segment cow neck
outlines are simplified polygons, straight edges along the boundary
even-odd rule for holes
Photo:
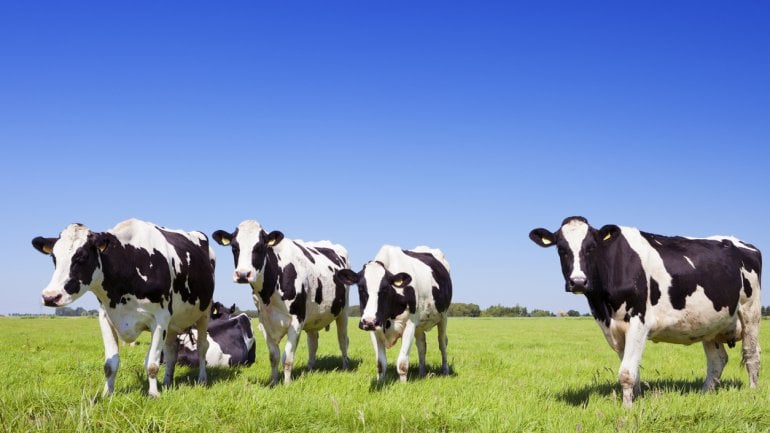
[[[263,268],[263,275],[264,275],[262,287],[258,289],[258,294],[262,302],[266,305],[270,305],[270,300],[273,295],[279,288],[279,282],[282,274],[277,255],[275,253],[272,248],[268,248]]]

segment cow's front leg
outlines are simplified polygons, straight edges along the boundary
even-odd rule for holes
[[[119,358],[117,338],[116,332],[107,318],[104,310],[100,305],[98,316],[100,328],[103,340],[105,354],[104,371],[106,381],[103,392],[103,396],[111,395],[114,391],[114,384],[119,365]]]
[[[623,405],[629,409],[632,405],[635,390],[640,382],[639,367],[649,331],[638,316],[634,316],[630,320],[627,332],[626,333],[624,349],[622,353],[622,359],[619,371],[619,381],[621,385],[623,393]]]
[[[383,331],[371,331],[369,332],[375,353],[377,372],[377,381],[381,382],[384,380],[387,368],[386,348]]]
[[[312,371],[315,366],[318,346],[319,332],[317,331],[306,331],[307,335],[308,353],[308,359],[307,370]]]
[[[271,367],[271,376],[270,385],[273,386],[277,384],[279,379],[278,364],[280,356],[280,349],[277,341],[274,340],[267,332],[262,323],[258,323],[258,328],[263,335],[268,349],[269,359]]]
[[[403,334],[402,335],[402,343],[397,362],[397,369],[401,381],[406,383],[409,364],[409,355],[416,331],[416,325],[412,320],[408,320],[405,325]]]
[[[425,332],[415,332],[415,340],[417,348],[418,353],[419,369],[419,374],[422,378],[426,373],[426,364],[425,360],[426,352],[426,337]]]
[[[199,369],[198,384],[207,384],[206,357],[209,346],[209,343],[207,335],[207,330],[210,313],[210,306],[201,316],[196,323],[197,336],[198,336],[197,344],[199,363]]]
[[[296,317],[292,317],[292,321],[287,331],[287,341],[284,350],[283,358],[284,376],[284,384],[287,385],[292,382],[291,374],[293,367],[295,354],[301,333],[302,325]]]
[[[145,362],[145,367],[148,375],[149,385],[148,394],[152,397],[159,397],[159,392],[157,382],[157,376],[159,369],[161,352],[162,350],[161,342],[165,340],[165,335],[167,331],[167,327],[165,325],[157,324],[156,325],[152,332],[152,337],[150,347]]]

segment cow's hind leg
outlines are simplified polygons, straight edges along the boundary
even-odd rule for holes
[[[741,331],[742,337],[742,361],[746,366],[749,378],[749,384],[751,388],[757,387],[760,364],[760,356],[759,331],[761,324],[761,308],[758,299],[758,293],[755,301],[749,304],[740,306],[738,312],[742,327]]]
[[[335,320],[336,322],[336,326],[337,336],[342,358],[342,369],[349,369],[349,362],[348,353],[349,339],[347,334],[348,326],[348,317],[346,311],[343,310],[337,317]]]
[[[198,352],[199,364],[199,371],[198,382],[201,384],[207,384],[206,357],[208,351],[209,345],[207,330],[209,318],[209,308],[201,316],[196,323],[197,334],[198,338],[196,343]]]
[[[176,336],[172,333],[167,333],[164,344],[163,353],[165,364],[165,373],[163,383],[164,387],[170,387],[173,383],[173,379],[178,353],[178,342]]]
[[[318,345],[319,335],[319,331],[306,331],[307,335],[308,353],[308,359],[307,370],[311,371],[314,369],[316,361]]]
[[[711,341],[703,341],[703,345],[707,360],[707,376],[702,388],[703,391],[710,391],[719,385],[722,372],[728,360],[728,355],[722,343]]]
[[[448,342],[447,333],[447,318],[445,314],[437,325],[438,338],[438,342],[441,355],[442,359],[442,371],[444,375],[449,375],[450,373],[448,364],[447,359],[447,355],[446,351]]]
[[[114,329],[106,317],[105,311],[100,306],[98,316],[103,342],[105,354],[104,372],[106,380],[103,392],[103,397],[112,394],[114,390],[114,384],[119,365],[119,356],[118,351],[117,336]]]
[[[157,397],[160,395],[157,383],[157,376],[159,369],[161,351],[162,351],[161,341],[165,340],[164,336],[167,331],[167,324],[156,324],[156,325],[152,332],[152,337],[150,347],[145,362],[145,366],[148,376],[149,385],[148,394],[152,397]]]

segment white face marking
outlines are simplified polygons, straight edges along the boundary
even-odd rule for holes
[[[362,315],[362,319],[370,322],[374,322],[377,310],[378,300],[378,295],[380,284],[385,275],[385,269],[380,264],[372,262],[366,265],[364,271],[364,278],[366,282],[368,296],[369,296]]]
[[[580,253],[582,244],[588,233],[588,225],[578,220],[572,220],[561,227],[562,234],[568,244],[573,256],[573,266],[570,278],[587,278],[580,266]]]
[[[59,240],[54,244],[52,253],[56,260],[56,264],[54,272],[50,281],[42,293],[43,296],[52,297],[62,295],[57,305],[62,306],[67,305],[82,295],[85,291],[83,286],[78,293],[71,295],[64,290],[65,285],[69,279],[69,273],[71,266],[74,253],[86,243],[89,230],[86,226],[71,224],[61,232]]]
[[[251,220],[247,220],[240,223],[237,228],[238,229],[237,238],[240,250],[238,262],[234,273],[246,273],[251,272],[252,282],[256,281],[257,270],[252,262],[252,253],[254,246],[260,241],[260,234],[263,230],[261,226],[257,221]],[[237,276],[233,278],[237,281]]]

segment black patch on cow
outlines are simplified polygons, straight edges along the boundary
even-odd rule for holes
[[[331,312],[334,317],[338,316],[345,306],[346,302],[346,292],[347,294],[346,286],[340,282],[335,281],[335,293],[334,298],[332,302],[331,308]]]
[[[255,359],[255,343],[247,348],[244,336],[253,340],[253,333],[250,320],[244,313],[234,317],[229,317],[223,316],[209,321],[207,330],[209,338],[217,343],[224,354],[230,355],[229,365],[250,365],[254,363]],[[188,329],[186,332],[190,340],[193,344],[196,350],[191,351],[187,347],[183,346],[179,347],[178,364],[193,366],[198,366],[197,342],[193,337],[192,332]]]
[[[438,311],[441,312],[447,311],[451,302],[452,294],[452,282],[448,271],[444,265],[432,254],[427,252],[416,252],[408,250],[402,250],[404,254],[420,261],[429,267],[432,272],[433,279],[437,282],[438,286],[432,286],[432,293],[434,302]]]
[[[638,316],[643,323],[648,295],[648,281],[639,256],[630,246],[624,236],[619,236],[611,241],[598,243],[591,261],[595,263],[597,274],[605,293],[605,297],[603,301],[609,303],[612,312],[617,311],[625,302],[627,313],[623,320],[629,321],[631,317]],[[605,322],[609,325],[609,316]]]
[[[414,288],[411,286],[404,287],[401,294],[392,286],[393,274],[386,270],[384,275],[379,284],[377,307],[375,315],[375,325],[384,327],[387,321],[394,319],[408,309],[413,314],[416,310],[416,300]],[[365,308],[365,303],[362,307],[362,313]]]
[[[296,296],[289,308],[289,313],[296,316],[301,324],[304,322],[306,315],[306,291],[303,287]]]
[[[314,264],[315,263],[315,259],[312,255],[304,246],[300,244],[295,241],[292,242],[301,250],[303,254],[310,262]]]
[[[321,304],[323,300],[323,286],[322,282],[320,278],[317,279],[317,284],[315,296],[314,300],[316,304]]]
[[[296,283],[297,273],[295,267],[293,263],[288,263],[283,269],[281,276],[281,284],[280,288],[282,293],[281,300],[293,300],[297,296]]]
[[[654,279],[650,277],[650,301],[652,305],[657,305],[658,302],[660,298],[661,294],[658,282]]]
[[[716,312],[727,306],[730,316],[736,312],[741,290],[746,286],[740,269],[745,267],[748,272],[755,271],[760,272],[762,258],[758,252],[738,247],[728,240],[689,239],[681,237],[670,237],[641,232],[643,236],[662,258],[666,270],[672,277],[671,286],[668,291],[671,303],[674,308],[681,310],[685,308],[688,296],[692,295],[698,286],[702,287],[706,296],[712,303]]]
[[[69,294],[74,294],[80,291],[81,285],[88,286],[91,284],[94,272],[99,266],[98,253],[94,241],[94,236],[89,236],[85,244],[76,250],[71,259],[69,274],[69,280],[65,283],[64,290]],[[54,256],[54,265],[57,259]]]
[[[263,286],[259,293],[260,298],[265,305],[269,305],[272,294],[278,289],[278,284],[281,277],[281,269],[278,262],[278,259],[272,249],[267,249],[265,245],[266,251],[265,250],[266,259],[263,271],[264,273]]]
[[[180,271],[174,274],[173,291],[179,293],[183,301],[194,305],[199,302],[199,309],[203,311],[208,308],[212,300],[214,285],[213,271],[207,237],[200,241],[200,245],[194,243],[184,235],[156,227],[170,245],[172,245],[177,255],[180,259]]]
[[[337,254],[337,252],[330,248],[319,247],[315,247],[316,250],[323,255],[338,267],[345,267],[346,265],[345,261],[342,257]]]

